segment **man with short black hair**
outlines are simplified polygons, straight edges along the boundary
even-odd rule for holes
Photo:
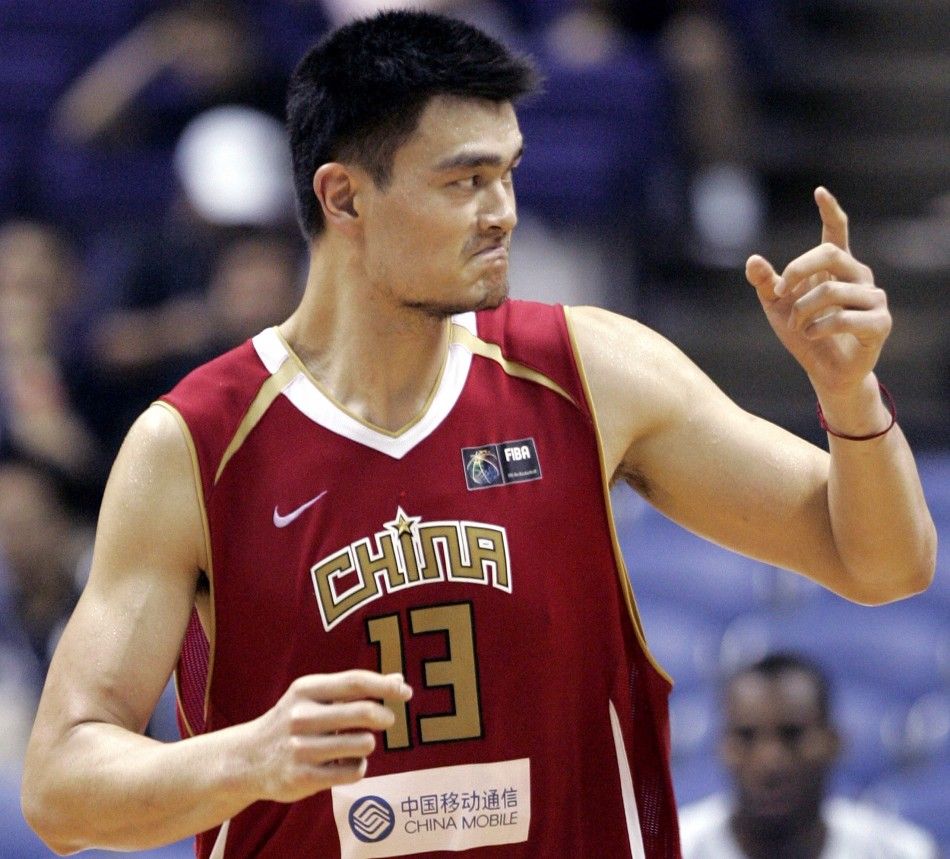
[[[939,850],[931,837],[917,827],[873,807],[840,797],[828,798],[829,779],[840,749],[840,738],[832,720],[829,681],[823,670],[812,661],[792,653],[775,653],[737,671],[725,684],[723,707],[725,720],[721,745],[721,756],[734,781],[733,796],[715,795],[681,810],[681,833],[684,859],[924,859],[936,859]]]
[[[737,408],[671,344],[639,324],[600,310],[507,301],[509,245],[517,221],[513,175],[525,149],[513,104],[534,85],[530,66],[469,25],[425,13],[393,11],[339,29],[303,59],[291,82],[288,116],[301,220],[312,253],[305,294],[290,318],[192,373],[137,420],[119,453],[105,496],[89,583],[55,657],[28,754],[23,793],[27,818],[56,849],[147,847],[198,832],[199,857],[443,855],[677,857],[680,847],[668,760],[667,677],[647,651],[610,514],[609,485],[622,476],[670,517],[722,544],[808,575],[852,599],[881,603],[921,590],[933,576],[934,535],[911,454],[872,371],[891,323],[883,293],[848,251],[845,215],[827,190],[816,191],[824,241],[778,274],[759,256],[746,269],[776,333],[813,380],[832,439],[831,455]],[[162,746],[139,735],[176,663],[184,741]]]

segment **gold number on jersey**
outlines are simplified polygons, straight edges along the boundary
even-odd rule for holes
[[[482,731],[472,609],[470,602],[423,607],[409,611],[409,625],[412,635],[443,634],[446,638],[446,659],[423,660],[424,685],[428,688],[450,687],[454,708],[450,713],[418,716],[420,742],[432,743],[480,737]],[[403,641],[399,615],[393,614],[366,620],[369,640],[377,646],[381,673],[405,672]],[[386,749],[410,747],[408,703],[385,701],[396,717],[396,722],[386,733]]]

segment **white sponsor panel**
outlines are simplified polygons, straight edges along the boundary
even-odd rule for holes
[[[525,759],[437,768],[366,778],[355,784],[332,788],[333,810],[340,840],[342,859],[371,859],[409,855],[433,850],[460,851],[484,846],[519,843],[527,840],[531,817],[530,759]]]

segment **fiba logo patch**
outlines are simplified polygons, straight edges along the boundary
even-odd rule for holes
[[[368,843],[380,842],[390,835],[395,825],[395,814],[388,802],[380,797],[372,795],[368,795],[359,799],[351,806],[348,817],[350,826],[353,833],[358,840]]]
[[[463,449],[463,458],[467,483],[469,488],[482,488],[503,483],[502,471],[498,457],[491,447]]]
[[[542,479],[542,475],[535,442],[532,438],[488,444],[461,449],[466,483],[469,490],[474,490]]]

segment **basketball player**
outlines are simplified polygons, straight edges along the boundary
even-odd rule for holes
[[[930,835],[913,824],[872,805],[832,795],[828,784],[842,744],[831,710],[831,682],[821,667],[798,654],[777,652],[768,655],[732,674],[724,685],[722,737],[719,754],[732,779],[731,791],[717,794],[681,809],[683,859],[783,859],[788,856],[815,859],[849,859],[853,857],[880,857],[884,859],[939,859],[939,847]]]
[[[136,422],[119,454],[105,495],[89,584],[58,648],[34,729],[23,788],[26,816],[54,849],[149,847],[197,833],[199,857],[556,856],[677,857],[678,831],[668,765],[667,677],[647,651],[613,530],[607,484],[621,476],[670,517],[724,545],[807,575],[848,598],[877,604],[923,590],[933,574],[934,533],[910,451],[872,372],[891,323],[883,293],[848,250],[845,215],[827,190],[816,191],[823,241],[778,272],[760,256],[746,270],[774,330],[813,381],[830,432],[830,455],[740,410],[673,346],[639,324],[602,311],[506,302],[509,245],[516,222],[513,179],[524,146],[512,103],[533,86],[531,67],[467,24],[417,12],[394,12],[346,26],[305,56],[292,78],[288,113],[301,219],[312,253],[305,295],[289,319],[193,373]],[[175,664],[185,740],[165,746],[140,735]]]

